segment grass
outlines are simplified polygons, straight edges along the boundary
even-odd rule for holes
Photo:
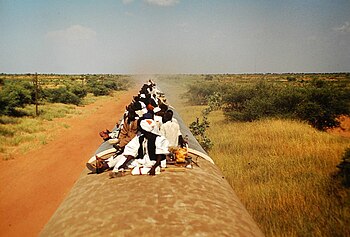
[[[15,152],[23,153],[29,150],[35,149],[47,143],[52,137],[50,134],[56,129],[64,127],[61,123],[55,121],[56,118],[61,118],[73,114],[77,114],[76,106],[61,104],[47,104],[39,106],[39,116],[35,118],[35,106],[33,105],[26,106],[25,108],[21,109],[27,116],[15,118],[4,116],[0,117],[0,135],[0,155],[5,161],[9,157],[13,157]]]
[[[207,134],[214,144],[209,153],[228,181],[248,211],[255,220],[266,236],[350,236],[350,190],[342,187],[334,175],[337,171],[336,165],[340,163],[341,158],[346,148],[350,146],[350,140],[323,132],[318,131],[304,123],[288,120],[270,119],[247,123],[229,122],[219,110],[210,113],[208,117],[210,124]],[[158,81],[164,91],[172,92],[170,96],[166,95],[180,114],[185,123],[189,125],[197,117],[201,117],[201,112],[206,106],[191,106],[185,103],[185,99],[181,95],[185,91],[187,81],[182,78],[167,79]]]
[[[228,122],[221,112],[212,112],[209,116],[210,125],[207,134],[215,145],[209,153],[249,212],[267,236],[343,236],[350,235],[350,215],[349,190],[342,188],[332,175],[337,171],[336,167],[345,149],[350,146],[350,140],[317,131],[306,124],[294,121],[272,120],[267,120],[249,123],[236,123]],[[199,116],[204,106],[193,106],[182,110],[181,116],[185,112],[183,119],[188,123]]]
[[[350,214],[349,191],[342,188],[332,176],[337,171],[336,167],[345,149],[350,146],[350,140],[317,131],[306,124],[293,121],[273,120],[267,120],[250,123],[228,123],[221,112],[214,112],[209,117],[211,124],[207,134],[215,145],[209,153],[223,173],[243,203],[267,236],[339,236],[350,235]]]
[[[0,116],[0,157],[4,160],[14,159],[16,153],[22,154],[31,150],[36,149],[46,144],[54,138],[56,131],[63,129],[68,129],[69,125],[56,119],[61,118],[79,116],[85,116],[95,111],[95,109],[87,110],[82,110],[82,106],[69,105],[58,103],[51,104],[51,102],[43,105],[39,105],[39,116],[35,118],[35,106],[33,105],[26,106],[25,108],[21,109],[27,116],[17,118],[6,116]],[[89,94],[84,100],[83,104],[86,105],[98,102],[102,102],[111,98],[111,96],[104,96],[96,97]],[[113,93],[112,97],[118,99],[124,92],[118,91]]]
[[[223,173],[244,205],[260,227],[267,236],[350,236],[350,197],[349,190],[342,187],[333,175],[337,170],[336,165],[340,163],[341,157],[345,149],[350,146],[350,140],[318,131],[304,123],[288,120],[265,120],[248,123],[235,123],[227,121],[221,112],[215,111],[208,116],[210,124],[207,134],[214,144],[209,154]],[[67,124],[56,122],[55,118],[69,115],[74,116],[81,116],[85,114],[78,107],[55,104],[56,108],[49,106],[51,108],[39,107],[45,111],[39,118],[28,117],[20,118],[0,117],[0,155],[5,159],[14,159],[14,152],[22,152],[45,144],[53,138],[48,134],[58,128],[68,128]],[[191,106],[185,103],[183,95],[186,90],[186,85],[194,78],[177,76],[163,80],[159,80],[160,88],[169,93],[165,95],[180,114],[185,123],[189,124],[201,115],[204,106]],[[88,97],[86,104],[95,101],[95,97]],[[28,107],[27,109],[33,115],[35,107]],[[97,99],[102,100],[109,98],[103,97]]]

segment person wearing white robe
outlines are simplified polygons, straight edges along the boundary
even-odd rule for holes
[[[140,122],[141,131],[142,130],[141,134],[135,137],[126,145],[123,153],[117,157],[113,159],[109,159],[107,163],[109,167],[114,167],[111,173],[110,172],[110,177],[116,177],[119,171],[127,168],[144,167],[149,168],[149,174],[153,175],[160,172],[160,167],[166,167],[166,163],[165,156],[169,153],[168,149],[169,145],[169,141],[163,136],[159,135],[157,126],[153,119],[145,119]],[[155,157],[151,157],[148,148],[149,136],[153,136],[156,136],[155,141]],[[143,156],[139,158],[140,145],[142,146]],[[144,137],[142,144],[140,144],[140,141],[141,137]]]
[[[164,120],[162,125],[160,129],[160,134],[166,138],[169,142],[169,146],[172,147],[177,147],[179,144],[179,139],[182,135],[178,122],[173,117],[172,119],[173,113],[171,110],[168,110],[164,115]]]

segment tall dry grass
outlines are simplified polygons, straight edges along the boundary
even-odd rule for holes
[[[23,109],[29,116],[20,117],[16,118],[7,116],[0,116],[0,157],[6,160],[15,158],[15,154],[19,153],[23,153],[30,150],[35,149],[45,144],[53,138],[55,131],[66,128],[65,124],[61,122],[55,121],[55,118],[63,118],[61,117],[76,115],[80,113],[76,108],[76,106],[61,104],[48,104],[39,106],[41,112],[39,116],[35,118],[35,107],[32,105],[28,106]]]
[[[95,111],[97,109],[83,110],[79,106],[56,103],[49,103],[39,106],[39,116],[35,117],[35,105],[29,105],[22,109],[21,109],[27,116],[20,117],[0,116],[0,159],[7,160],[14,159],[16,154],[20,153],[24,153],[33,149],[36,149],[46,144],[50,141],[54,139],[55,136],[60,130],[69,128],[69,126],[64,122],[56,120],[60,118],[78,116],[84,116]],[[111,98],[111,96],[102,96],[96,97],[90,94],[84,99],[83,104],[86,105],[94,103],[98,101],[102,102]],[[113,93],[113,98],[117,98],[121,96],[126,92],[123,91],[118,91]]]
[[[209,115],[210,127],[207,132],[208,137],[213,141],[214,145],[209,154],[223,173],[249,212],[267,236],[350,236],[350,199],[349,190],[343,189],[333,175],[337,170],[336,165],[340,163],[340,159],[345,149],[350,146],[350,140],[318,131],[306,124],[294,121],[272,119],[248,123],[235,123],[227,121],[221,112],[213,112]],[[190,117],[197,116],[203,107],[198,106],[191,109]],[[188,114],[184,118],[189,119]]]
[[[210,112],[208,117],[210,124],[207,134],[214,144],[213,148],[209,153],[249,212],[266,235],[267,236],[350,236],[350,190],[343,188],[335,178],[334,174],[337,170],[336,165],[340,163],[341,158],[346,148],[350,147],[350,139],[318,131],[304,123],[288,120],[271,119],[248,123],[229,122],[220,111]],[[186,104],[182,94],[185,90],[185,85],[174,80],[160,81],[159,82],[164,91],[168,92],[167,96],[180,114],[185,123],[189,125],[197,117],[201,117],[201,112],[206,106],[190,106]]]

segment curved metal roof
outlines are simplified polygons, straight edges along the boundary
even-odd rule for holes
[[[156,176],[150,176],[146,175],[138,176],[127,175],[119,178],[109,179],[107,173],[91,176],[86,168],[66,198],[61,204],[42,231],[40,236],[142,236],[263,236],[261,231],[241,203],[231,187],[217,167],[211,162],[198,156],[197,160],[199,167],[195,166],[191,169],[167,170]],[[178,113],[174,109],[174,115],[179,123],[183,134],[189,136],[189,147],[207,155],[182,120]],[[104,142],[98,150],[99,151],[109,148],[109,144]]]

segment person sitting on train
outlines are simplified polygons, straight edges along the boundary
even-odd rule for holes
[[[163,118],[163,123],[160,129],[160,134],[166,138],[169,142],[169,146],[172,147],[176,147],[180,146],[183,147],[186,145],[181,133],[179,124],[175,118],[173,118],[173,111],[171,110],[167,110],[164,115]]]
[[[126,145],[137,135],[138,129],[138,119],[139,119],[135,111],[130,107],[128,110],[127,116],[124,119],[123,125],[118,137],[118,142],[117,144],[118,148],[123,150]]]
[[[107,128],[106,130],[99,133],[99,134],[102,138],[105,141],[109,141],[110,144],[114,144],[118,143],[121,148],[125,146],[134,136],[132,135],[135,134],[136,136],[137,128],[137,123],[134,124],[133,121],[139,118],[135,111],[139,109],[140,105],[136,106],[134,101],[127,106],[123,116],[120,122],[117,123],[116,128],[114,131],[109,131]],[[127,121],[127,124],[124,123]]]
[[[124,150],[123,157],[115,164],[114,168],[110,174],[111,177],[120,176],[119,170],[127,169],[129,165],[134,168],[143,167],[147,169],[149,175],[154,175],[160,172],[160,167],[166,167],[165,155],[169,153],[168,150],[169,143],[167,139],[159,134],[157,127],[153,119],[144,119],[140,121],[140,128],[141,134],[130,141],[127,145]]]
[[[123,153],[115,158],[110,158],[105,161],[101,160],[98,162],[102,162],[101,166],[100,171],[104,171],[113,168],[113,169],[109,174],[111,178],[118,177],[122,175],[121,171],[131,167],[137,169],[142,167],[146,169],[149,175],[154,175],[160,172],[160,167],[166,167],[166,156],[169,152],[168,150],[169,144],[168,140],[164,137],[160,135],[155,124],[154,120],[150,119],[141,119],[139,124],[140,134],[134,137],[125,147]],[[88,167],[92,172],[96,172],[96,168],[90,165],[90,168]]]
[[[155,107],[153,111],[154,113],[153,119],[157,125],[158,130],[160,131],[160,129],[162,125],[163,121],[163,117],[164,113],[160,107]]]

